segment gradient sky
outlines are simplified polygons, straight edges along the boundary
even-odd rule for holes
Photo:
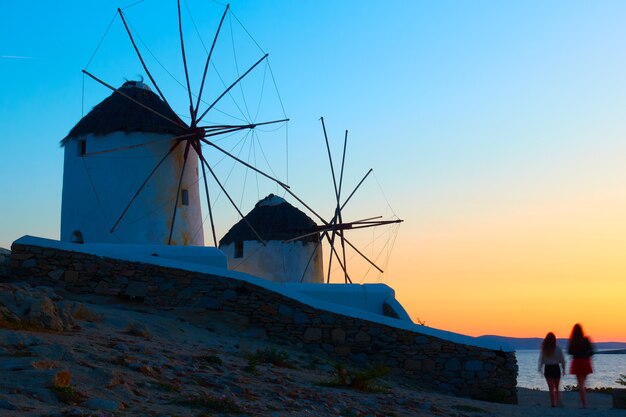
[[[625,1],[472,1],[392,1],[285,1],[232,1],[232,10],[263,49],[270,53],[271,67],[289,118],[289,184],[331,218],[331,184],[318,117],[325,116],[335,151],[338,155],[344,128],[351,130],[346,181],[354,186],[370,166],[377,177],[367,185],[349,217],[382,214],[387,200],[403,222],[384,278],[413,317],[431,326],[472,335],[544,336],[548,330],[566,338],[573,324],[580,321],[594,340],[626,340],[626,140],[626,24]],[[81,117],[83,70],[117,8],[134,2],[91,1],[87,2],[7,2],[0,23],[0,184],[0,247],[25,234],[59,238],[63,154],[58,142]],[[160,1],[148,0],[127,10],[156,54],[177,63],[177,40],[166,28],[176,23]],[[135,58],[117,20],[93,63],[93,69],[116,85],[142,72],[124,69]],[[207,9],[196,18],[211,34],[223,8],[218,3],[188,1]],[[86,111],[109,93],[89,82],[85,92]],[[248,44],[241,55],[255,56]],[[231,214],[222,231],[237,219]]]

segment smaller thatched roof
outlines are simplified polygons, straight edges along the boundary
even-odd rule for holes
[[[61,142],[62,147],[70,139],[90,134],[103,135],[118,131],[130,133],[135,132],[165,133],[176,135],[183,133],[181,127],[146,109],[119,93],[113,92],[110,96],[97,105],[73,127],[69,133]],[[130,97],[171,120],[185,124],[163,100],[139,81],[127,81],[118,89]]]
[[[254,209],[244,217],[254,228],[265,241],[274,240],[288,240],[315,231],[317,227],[316,223],[304,213],[290,204],[280,197],[270,194],[256,204]],[[227,245],[236,241],[258,241],[257,237],[243,218],[231,228],[219,242],[219,246]],[[299,239],[304,242],[317,242],[319,238],[319,233]]]

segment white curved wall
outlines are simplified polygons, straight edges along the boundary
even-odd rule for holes
[[[383,303],[387,303],[398,315],[400,320],[411,323],[412,321],[410,317],[401,304],[395,299],[395,291],[390,287],[384,284],[376,283],[378,284],[344,284],[312,285],[303,284],[297,285],[287,284],[285,285],[289,290],[298,292],[314,299],[360,310],[380,315],[384,315],[383,310]]]
[[[316,246],[315,243],[298,241],[286,243],[279,241],[268,241],[266,246],[257,241],[244,241],[243,257],[235,258],[235,243],[233,243],[219,247],[226,255],[229,269],[242,272],[276,282],[298,282],[319,283],[324,283],[321,245],[319,245],[302,279],[304,270]]]
[[[72,241],[74,231],[80,231],[86,243],[110,243],[167,244],[175,202],[178,206],[172,240],[172,245],[204,245],[199,190],[197,153],[190,149],[181,188],[188,190],[189,206],[182,205],[180,196],[176,202],[176,195],[183,159],[185,143],[180,144],[157,170],[135,200],[112,233],[111,229],[141,185],[174,143],[167,134],[115,132],[104,136],[88,135],[80,139],[72,138],[65,145],[61,226],[61,241]],[[150,142],[150,145],[106,153],[97,152]],[[86,154],[81,157],[80,140],[86,140]]]

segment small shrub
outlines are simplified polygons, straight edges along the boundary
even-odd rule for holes
[[[388,374],[389,368],[383,365],[379,365],[362,371],[350,371],[342,364],[336,364],[334,371],[334,378],[329,382],[320,383],[319,385],[323,386],[341,388],[347,388],[369,392],[385,392],[386,390],[375,383],[377,379],[382,377]]]
[[[32,365],[35,369],[44,370],[49,370],[57,368],[57,363],[53,361],[49,360],[39,360],[41,361],[36,361],[32,363]]]
[[[164,391],[169,392],[180,392],[181,388],[179,384],[178,384],[173,381],[157,381],[155,384],[158,388]]]
[[[247,365],[242,369],[246,372],[253,374],[258,374],[257,367],[257,360],[255,357],[249,356],[247,359]]]
[[[586,390],[588,392],[602,393],[609,394],[613,392],[613,388],[609,387],[597,387],[591,388],[587,387]],[[577,392],[578,390],[578,386],[576,385],[566,385],[563,387],[563,391],[573,391]]]
[[[82,402],[86,399],[85,395],[77,391],[74,386],[60,387],[56,387],[54,386],[50,388],[56,396],[58,400],[66,404],[70,405],[74,405],[78,404]]]
[[[25,346],[21,345],[15,345],[8,353],[1,355],[3,356],[18,357],[31,357],[36,356],[36,355],[28,350]]]
[[[225,396],[218,397],[214,397],[210,395],[205,395],[201,396],[194,396],[181,400],[174,401],[173,404],[196,409],[200,409],[204,412],[215,413],[222,413],[241,414],[245,412],[237,403],[233,398]]]
[[[145,325],[135,322],[130,322],[126,327],[124,333],[135,336],[143,337],[144,339],[149,340],[151,339],[151,335]]]
[[[67,371],[60,371],[55,374],[54,378],[52,383],[55,388],[65,388],[70,386],[71,376],[71,375],[70,371],[65,370]]]
[[[76,390],[76,388],[70,385],[71,379],[71,373],[68,371],[58,371],[53,378],[51,389],[58,399],[60,401],[66,404],[73,405],[77,404],[85,400],[86,396]]]
[[[211,354],[207,355],[205,355],[197,356],[193,357],[194,361],[196,361],[200,363],[212,365],[222,365],[223,363],[222,359],[219,357],[215,355]]]
[[[103,320],[103,315],[95,313],[88,309],[85,305],[81,303],[77,303],[75,307],[72,312],[73,319],[80,320],[91,322],[98,322]]]
[[[626,386],[626,374],[620,374],[619,378],[615,381],[616,383],[621,385]]]
[[[273,348],[258,349],[254,354],[249,354],[247,359],[254,358],[258,364],[259,363],[270,364],[278,367],[287,368],[296,368],[293,364],[289,359],[288,353],[284,351],[279,351]]]

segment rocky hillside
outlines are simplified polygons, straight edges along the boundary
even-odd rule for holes
[[[257,329],[251,328],[238,316],[216,313],[202,316],[188,309],[152,310],[128,300],[101,298],[67,299],[48,288],[4,282],[0,286],[0,416],[98,416],[216,416],[235,415],[280,417],[285,416],[440,416],[617,415],[604,404],[600,414],[577,414],[577,410],[552,410],[542,405],[501,405],[444,396],[421,391],[410,383],[387,373],[383,367],[355,370],[319,357],[302,354],[292,347],[270,344]]]

